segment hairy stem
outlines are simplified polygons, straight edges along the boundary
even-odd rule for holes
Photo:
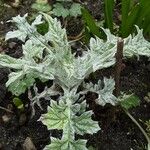
[[[0,109],[4,110],[10,113],[14,113],[12,111],[8,109],[1,106],[0,105]]]
[[[145,137],[148,143],[148,150],[150,150],[150,139],[146,132],[145,131],[141,126],[136,120],[129,112],[128,110],[124,109],[125,112],[129,117],[138,127],[141,131]]]

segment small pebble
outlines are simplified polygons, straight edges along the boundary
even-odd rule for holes
[[[23,145],[23,150],[37,150],[35,147],[35,146],[30,137],[27,137],[24,142]]]
[[[8,115],[3,115],[2,118],[3,122],[5,123],[9,122],[10,118]]]

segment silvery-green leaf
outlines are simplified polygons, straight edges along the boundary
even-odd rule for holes
[[[42,56],[44,47],[43,46],[34,44],[31,40],[27,40],[29,41],[26,41],[25,45],[22,46],[23,50],[23,52],[24,56],[28,58],[28,59],[32,59],[29,57],[33,57],[31,58],[36,57],[42,59]]]
[[[38,107],[39,106],[40,109],[43,110],[41,103],[41,101],[40,101],[42,98],[46,100],[50,100],[49,101],[51,100],[51,96],[54,96],[59,94],[61,93],[55,90],[57,89],[54,89],[54,85],[50,87],[51,88],[45,87],[46,88],[42,91],[44,92],[39,93],[38,91],[38,87],[37,89],[36,85],[34,85],[33,88],[34,91],[32,92],[29,88],[28,93],[28,97],[30,100],[30,105],[32,108],[32,118],[35,114],[35,105],[36,103]]]
[[[96,99],[96,103],[98,103],[98,104],[103,106],[107,103],[109,103],[113,105],[116,105],[117,101],[117,98],[113,95],[113,91],[115,88],[115,82],[111,77],[110,79],[104,78],[104,87],[97,92],[98,94],[98,99]],[[98,85],[99,87],[101,86],[99,85]]]
[[[14,69],[21,69],[22,67],[22,63],[21,59],[17,59],[9,56],[10,55],[0,54],[0,66],[4,67],[8,67]]]
[[[124,39],[125,46],[124,47],[124,56],[126,57],[130,57],[137,56],[137,57],[141,56],[145,56],[150,57],[150,42],[149,42],[146,40],[145,39],[143,36],[143,29],[140,30],[137,25],[136,27],[137,31],[137,35],[133,36],[129,35],[126,39]]]
[[[32,40],[34,44],[40,45],[46,48],[48,52],[49,51],[51,50],[49,50],[50,46],[48,46],[46,39],[45,40],[44,36],[40,35],[37,31],[36,25],[40,24],[42,23],[41,19],[42,15],[37,16],[36,18],[31,25],[28,22],[26,18],[28,15],[26,14],[22,17],[19,15],[15,17],[12,18],[11,22],[15,23],[18,29],[18,30],[11,32],[13,31],[8,32],[6,36],[6,39],[14,38],[18,38],[24,42],[24,41],[27,37],[31,40]],[[12,33],[14,33],[17,32],[19,33],[19,35],[21,34],[21,37],[24,37],[22,38],[19,37],[18,34],[13,34],[13,35],[12,37]]]
[[[42,19],[42,15],[40,15],[42,14],[38,15],[32,23],[31,26],[32,28],[36,28],[36,26],[43,23]]]
[[[115,64],[115,57],[116,49],[115,45],[111,43],[106,41],[106,42],[102,40],[97,37],[95,38],[97,39],[91,38],[90,41],[90,48],[89,55],[90,55],[93,67],[93,72],[95,72],[97,70],[109,67]]]
[[[116,105],[118,101],[116,97],[113,95],[113,91],[115,88],[115,83],[114,79],[110,78],[111,79],[108,79],[104,77],[104,81],[103,83],[100,79],[97,84],[94,85],[93,83],[85,84],[84,85],[84,86],[87,92],[88,91],[94,92],[98,94],[98,98],[95,100],[97,104],[104,106],[107,103],[109,103],[113,105]]]
[[[143,29],[139,29],[138,25],[137,27],[136,25],[137,35],[130,35],[126,38],[124,40],[124,45],[123,49],[124,47],[123,53],[124,51],[124,57],[130,57],[137,56],[137,57],[141,56],[145,56],[150,57],[150,42],[147,41],[143,36]],[[107,40],[106,43],[111,45],[115,47],[112,49],[116,54],[116,51],[117,41],[119,37],[116,36],[110,33],[109,29],[103,29],[103,30],[107,36]],[[98,40],[102,41],[101,39]]]
[[[94,121],[91,119],[91,115],[93,114],[92,111],[88,111],[86,112],[85,112],[79,116],[74,116],[73,121],[73,126],[75,130],[76,133],[82,135],[86,133],[92,134],[95,133],[100,130],[100,128],[98,124],[98,122]]]
[[[72,108],[71,108],[74,114],[78,114],[79,115],[83,114],[86,110],[86,107],[87,103],[86,105],[86,100],[82,100],[82,101],[81,103],[79,98],[78,102],[80,103],[74,103],[76,104],[72,105]]]
[[[92,68],[92,61],[91,57],[88,53],[84,53],[82,57],[79,57],[74,60],[74,66],[75,66],[74,70],[75,68],[74,73],[74,77],[82,81],[83,81],[85,77],[86,77],[93,71]]]
[[[68,109],[66,105],[63,103],[57,104],[57,102],[53,101],[51,101],[51,105],[52,106],[48,107],[48,111],[47,113],[42,115],[40,119],[41,122],[42,120],[42,123],[46,125],[48,129],[63,129],[66,124],[68,120],[67,109]]]
[[[23,34],[25,33],[19,30],[14,30],[16,31],[11,31],[6,34],[5,39],[6,40],[12,39],[13,38],[17,38],[22,41],[25,42],[26,36],[26,34]]]
[[[83,114],[86,110],[86,106],[87,106],[86,100],[84,100],[81,104],[80,102],[80,107],[79,114]]]
[[[67,37],[66,30],[62,28],[60,22],[58,22],[56,18],[53,19],[52,17],[46,14],[42,13],[49,25],[49,30],[47,34],[45,35],[45,39],[49,40],[47,41],[52,41],[53,45],[59,47],[57,46],[64,48],[64,51],[66,46],[68,46],[69,48]]]
[[[8,87],[9,91],[10,91],[17,96],[18,96],[23,93],[24,93],[27,88],[33,85],[35,81],[33,76],[29,74],[28,75],[24,75],[22,71],[18,72],[19,73],[15,72],[17,73],[12,72],[9,76],[9,79],[6,84]]]
[[[78,140],[74,141],[76,140],[72,141],[67,139],[62,139],[62,140],[54,138],[51,138],[51,144],[46,146],[44,149],[45,150],[88,150],[86,147],[86,140]]]
[[[63,89],[64,91],[64,96],[62,98],[63,101],[67,103],[69,101],[71,101],[72,104],[76,102],[77,102],[77,101],[79,98],[79,94],[77,92],[77,87],[74,87],[72,90],[68,89]]]
[[[19,80],[23,77],[21,76],[25,76],[24,75],[23,71],[18,71],[20,72],[13,72],[9,74],[9,79],[6,83],[6,87],[7,87],[11,84],[15,82],[17,80]]]
[[[109,29],[106,29],[102,28],[105,33],[107,37],[107,41],[105,42],[110,43],[116,45],[117,43],[117,41],[119,37],[116,36],[112,34],[111,33]]]
[[[26,14],[22,17],[19,15],[15,17],[12,18],[11,22],[16,23],[16,25],[18,28],[19,29],[15,31],[11,31],[6,34],[6,40],[10,39],[11,38],[17,38],[23,41],[24,42],[26,37],[27,37],[29,30],[28,32],[29,25],[26,20],[27,14]],[[15,34],[16,33],[18,34]]]

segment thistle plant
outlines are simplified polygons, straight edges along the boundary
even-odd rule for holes
[[[98,122],[91,119],[93,113],[91,110],[87,110],[86,100],[84,96],[89,90],[98,94],[97,103],[103,106],[107,103],[114,105],[118,104],[118,99],[113,94],[114,87],[115,83],[113,79],[104,77],[104,81],[99,80],[97,84],[89,83],[85,83],[84,80],[88,75],[97,70],[109,67],[115,65],[115,57],[117,42],[118,38],[111,34],[109,30],[103,29],[107,36],[107,40],[105,41],[97,37],[90,40],[89,48],[86,49],[80,57],[76,57],[71,51],[70,43],[67,39],[66,30],[62,28],[60,23],[55,17],[54,19],[49,15],[42,13],[36,17],[36,18],[30,25],[27,20],[27,14],[22,17],[19,15],[11,20],[11,22],[15,23],[18,29],[7,33],[6,36],[6,40],[13,38],[17,38],[25,43],[22,45],[23,55],[21,58],[17,59],[4,54],[0,54],[0,66],[10,68],[11,72],[8,80],[6,84],[8,88],[14,95],[18,96],[28,90],[28,96],[31,102],[31,106],[34,113],[34,105],[37,104],[42,109],[40,102],[40,98],[50,99],[50,105],[46,114],[43,114],[39,120],[47,126],[48,130],[58,129],[62,131],[62,135],[60,139],[58,138],[51,137],[51,143],[45,147],[45,150],[87,150],[86,145],[86,140],[75,138],[75,135],[83,135],[87,133],[90,134],[96,133],[100,128]],[[144,39],[141,30],[137,27],[138,34],[132,37],[131,35],[125,39],[124,53],[124,57],[130,57],[142,55],[150,57],[150,43]],[[45,87],[43,92],[39,94],[34,81],[38,78],[43,82],[50,80],[53,80],[53,86],[49,88]],[[37,25],[42,24],[45,20],[49,26],[48,32],[42,35],[37,31]],[[78,87],[83,83],[83,91],[78,92]],[[54,95],[59,95],[59,97],[55,100],[50,97]],[[34,85],[34,95],[32,95],[30,88]],[[56,90],[55,86],[59,86],[62,91]]]

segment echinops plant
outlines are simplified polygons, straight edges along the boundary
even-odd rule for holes
[[[42,109],[40,102],[40,98],[50,99],[50,104],[47,113],[42,115],[39,120],[47,126],[48,130],[58,129],[62,131],[62,135],[61,138],[57,138],[51,137],[51,143],[45,147],[45,150],[87,150],[86,143],[87,141],[83,139],[79,139],[75,138],[75,135],[93,134],[100,130],[98,122],[91,119],[93,112],[89,110],[87,112],[87,107],[86,100],[84,95],[89,91],[99,94],[95,102],[103,106],[108,103],[115,105],[120,101],[113,94],[115,83],[114,79],[104,77],[103,81],[99,80],[97,84],[89,83],[85,83],[84,79],[88,77],[91,73],[101,69],[109,67],[116,63],[115,55],[117,47],[117,43],[118,37],[112,35],[108,29],[103,29],[107,36],[107,40],[105,41],[97,37],[90,39],[89,49],[83,51],[82,56],[74,57],[76,56],[71,51],[71,46],[67,38],[66,30],[62,28],[60,23],[55,17],[54,19],[49,15],[42,13],[36,17],[36,19],[30,24],[27,22],[27,13],[22,17],[19,15],[13,18],[11,22],[15,23],[18,29],[7,33],[6,36],[6,40],[13,38],[17,38],[25,43],[22,46],[23,52],[23,56],[17,59],[4,54],[0,54],[0,67],[7,67],[11,69],[11,73],[9,74],[9,78],[6,84],[8,88],[14,95],[18,96],[23,93],[28,89],[28,96],[31,102],[31,106],[33,111],[33,115],[35,114],[34,105],[37,104]],[[150,57],[150,43],[143,38],[142,31],[136,26],[138,34],[134,36],[130,36],[124,39],[124,57],[130,57],[143,55],[149,57]],[[46,87],[42,93],[38,93],[35,83],[36,78],[40,79],[43,82],[50,80],[53,80],[53,84],[50,88]],[[47,22],[49,27],[47,34],[41,35],[37,30],[37,25],[44,23],[42,22]],[[78,87],[82,84],[84,89],[78,93]],[[34,97],[30,90],[33,85],[34,89]],[[56,95],[60,96],[55,100],[50,97]],[[63,90],[59,91],[54,87],[58,86]]]

